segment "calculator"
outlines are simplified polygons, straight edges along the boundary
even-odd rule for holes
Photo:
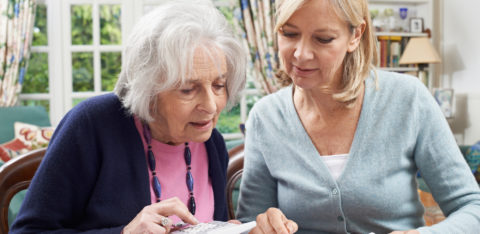
[[[194,225],[189,225],[178,230],[172,232],[170,233],[177,234],[201,234],[199,233],[206,234],[239,234],[248,233],[252,228],[256,226],[256,222],[254,221],[248,223],[240,224],[235,224],[226,222],[218,221],[214,221],[207,223],[201,223]]]

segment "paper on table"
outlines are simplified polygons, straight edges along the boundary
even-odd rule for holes
[[[239,225],[227,226],[219,229],[213,230],[208,232],[208,234],[242,234],[247,233],[256,226],[256,221],[251,221],[251,222],[240,224]]]
[[[242,224],[235,224],[226,222],[218,221],[213,221],[208,223],[200,223],[196,225],[187,225],[187,226],[171,232],[173,234],[201,234],[199,233],[206,234],[247,234],[250,230],[256,226],[256,222],[254,221]]]

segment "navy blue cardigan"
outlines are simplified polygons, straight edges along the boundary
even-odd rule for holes
[[[19,213],[11,229],[11,233],[70,232],[112,233],[118,233],[146,206],[151,204],[149,177],[141,137],[135,126],[133,117],[123,108],[117,96],[113,94],[107,94],[84,101],[71,110],[63,119],[56,130],[43,160],[33,179]],[[225,192],[228,155],[223,137],[215,128],[211,137],[205,143],[208,155],[209,173],[214,193],[214,220],[227,220],[226,196]]]

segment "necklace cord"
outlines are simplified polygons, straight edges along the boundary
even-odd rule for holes
[[[152,140],[150,128],[147,123],[142,123],[143,131],[143,135],[147,144],[147,152],[146,152],[148,160],[149,169],[151,173],[152,177],[151,185],[156,197],[156,202],[160,202],[161,192],[161,185],[158,178],[155,170],[156,168],[156,163],[155,156],[152,150],[151,141]],[[189,192],[188,208],[191,213],[195,215],[196,208],[196,204],[193,191],[194,185],[194,181],[193,177],[191,173],[191,153],[188,142],[185,143],[184,157],[187,168],[186,177],[186,185]]]

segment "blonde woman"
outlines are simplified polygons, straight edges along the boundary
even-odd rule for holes
[[[291,85],[259,101],[250,113],[246,128],[245,161],[238,211],[238,216],[241,221],[257,220],[257,226],[251,233],[291,233],[297,231],[303,233],[478,233],[480,225],[480,190],[457,146],[447,123],[434,99],[425,87],[417,78],[395,73],[376,71],[372,66],[376,59],[376,49],[366,0],[282,0],[276,2],[278,9],[276,29],[278,36],[279,53],[284,72],[281,78],[290,81]],[[421,173],[443,211],[448,217],[441,223],[431,227],[424,227],[423,208],[418,196],[416,178],[417,170]]]

